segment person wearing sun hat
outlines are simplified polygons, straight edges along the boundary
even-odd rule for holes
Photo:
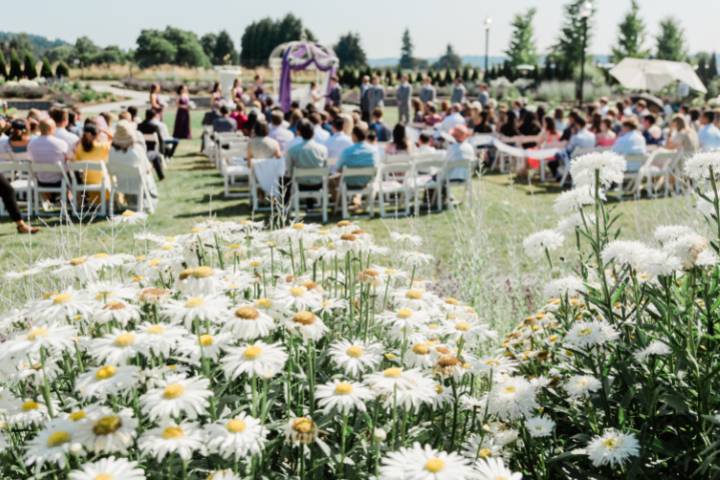
[[[467,141],[472,134],[471,130],[466,125],[457,125],[450,130],[449,134],[455,141],[455,143],[450,144],[447,150],[446,161],[454,161],[463,160],[471,163],[476,159],[474,147]],[[452,181],[463,181],[469,178],[470,172],[468,168],[463,168],[459,167],[448,172],[448,178]]]
[[[110,151],[108,162],[109,170],[113,171],[113,165],[134,166],[138,166],[145,178],[145,182],[148,188],[154,204],[156,204],[158,196],[155,180],[152,174],[151,165],[146,153],[142,147],[136,141],[136,134],[137,130],[135,124],[127,120],[122,120],[117,123]],[[116,176],[118,190],[122,192],[139,190],[139,178]]]

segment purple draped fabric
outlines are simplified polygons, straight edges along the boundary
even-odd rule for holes
[[[332,75],[335,71],[337,63],[337,58],[328,50],[320,46],[304,42],[292,42],[288,46],[283,55],[281,69],[279,91],[279,101],[282,109],[286,112],[290,109],[291,103],[291,92],[292,88],[291,79],[291,71],[306,70],[310,65],[323,72],[328,72],[328,75]]]

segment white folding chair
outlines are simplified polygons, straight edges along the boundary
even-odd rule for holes
[[[155,213],[155,207],[146,178],[139,165],[126,165],[115,163],[109,163],[108,168],[112,181],[112,194],[110,197],[110,217],[114,212],[115,194],[131,195],[137,198],[136,210],[142,212],[146,210],[151,213]]]
[[[67,194],[69,190],[69,185],[67,173],[63,164],[59,162],[55,163],[41,163],[33,162],[31,165],[31,170],[34,181],[34,186],[33,190],[34,196],[33,202],[36,216],[39,216],[41,212],[40,206],[42,205],[40,198],[43,194],[58,194],[60,198],[61,214],[64,217],[67,213]],[[49,173],[58,175],[60,179],[60,186],[42,186],[38,178],[38,174]]]
[[[285,185],[281,184],[285,168],[283,159],[269,158],[271,159],[253,159],[251,171],[249,175],[249,186],[251,201],[251,207],[253,212],[260,211],[273,211],[274,207],[274,203],[278,198],[282,201]],[[258,178],[258,170],[262,170],[261,174],[263,178],[267,178],[274,182],[270,187],[267,183],[264,188],[261,187],[262,183]],[[269,201],[269,205],[261,207],[258,193],[261,189]],[[283,164],[277,163],[279,161]]]
[[[247,165],[246,157],[247,155],[247,143],[243,142],[229,149],[220,151],[219,154],[220,161],[219,166],[224,182],[224,193],[226,198],[234,198],[248,197],[249,193],[244,192],[236,193],[231,193],[231,187],[239,185],[249,182],[250,171]],[[239,183],[238,179],[242,180]]]
[[[71,182],[71,186],[73,197],[73,208],[76,215],[80,215],[81,207],[79,203],[81,196],[87,197],[87,193],[92,192],[98,194],[100,207],[100,214],[103,216],[108,216],[108,195],[112,195],[112,189],[111,180],[104,161],[74,161],[69,164]],[[100,183],[96,184],[80,183],[77,178],[79,176],[86,178],[88,172],[98,172],[102,177]]]
[[[157,132],[149,134],[142,134],[145,141],[146,148],[148,152],[153,151],[159,154],[164,168],[167,168],[167,160],[165,156],[159,153],[162,140],[159,134]],[[154,147],[150,148],[151,144]]]
[[[419,215],[420,203],[420,199],[427,196],[428,200],[428,208],[430,211],[433,200],[435,200],[437,211],[442,210],[443,204],[443,197],[442,193],[444,182],[444,177],[446,161],[444,152],[433,153],[416,156],[414,160],[414,175],[412,179],[414,206],[415,215]]]
[[[341,173],[340,182],[340,197],[342,209],[342,214],[344,219],[349,218],[348,204],[348,200],[353,198],[357,195],[367,199],[369,216],[373,218],[374,210],[374,185],[378,170],[374,167],[352,168],[344,167]],[[360,186],[347,185],[346,179],[359,178],[369,179],[366,185]]]
[[[640,170],[647,164],[650,159],[650,155],[625,155],[626,165],[622,180],[618,185],[617,189],[621,200],[626,190],[634,194],[638,187],[637,182]]]
[[[448,160],[445,165],[445,169],[443,173],[443,179],[449,200],[451,196],[450,191],[451,185],[464,185],[465,189],[465,195],[469,204],[473,203],[472,167],[470,160]],[[467,169],[467,173],[463,178],[454,176],[464,169]]]
[[[395,212],[396,217],[402,205],[404,211],[404,215],[409,215],[410,209],[410,199],[414,190],[412,185],[413,167],[410,162],[399,163],[393,162],[378,166],[377,184],[375,188],[377,190],[380,214],[381,218],[385,218],[386,214],[386,201],[394,198]]]
[[[659,180],[662,180],[664,197],[669,194],[669,186],[671,175],[673,174],[674,166],[679,156],[679,152],[662,149],[658,149],[651,154],[646,162],[640,169],[637,175],[635,190],[635,197],[639,198],[644,187],[650,196],[656,198],[656,187]]]
[[[28,222],[33,212],[34,184],[30,162],[26,161],[10,161],[9,156],[0,158],[0,173],[4,175],[15,191],[16,197],[20,200],[24,199],[26,204],[26,215]],[[0,216],[4,216],[8,213],[0,201]],[[21,176],[25,178],[16,178]]]
[[[294,214],[298,219],[300,215],[300,200],[305,199],[312,199],[320,203],[321,207],[322,222],[327,224],[328,216],[328,210],[329,196],[328,183],[329,171],[327,167],[320,167],[316,168],[293,168],[291,184],[291,192]],[[319,178],[321,179],[321,188],[310,190],[300,190],[300,180],[305,179],[311,179],[313,182]],[[308,210],[306,214],[310,215]]]

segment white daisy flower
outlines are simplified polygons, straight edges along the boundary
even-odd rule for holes
[[[487,405],[488,413],[495,415],[500,419],[513,420],[529,415],[532,411],[538,407],[536,399],[536,388],[525,378],[518,376],[502,378],[493,385],[487,396]]]
[[[123,409],[114,413],[110,408],[101,407],[87,412],[82,411],[76,412],[74,416],[77,420],[79,440],[88,451],[98,453],[118,453],[127,454],[128,448],[132,446],[136,435],[138,422],[134,417],[131,409]]]
[[[120,299],[112,299],[94,309],[91,316],[96,323],[105,324],[112,322],[116,322],[125,328],[131,321],[138,321],[141,316],[140,310],[137,306]]]
[[[137,385],[139,377],[139,368],[135,366],[116,366],[108,364],[93,368],[78,377],[75,383],[75,387],[82,398],[87,399],[96,398],[103,399],[110,395],[122,395],[131,390]]]
[[[216,323],[224,316],[227,308],[227,300],[225,297],[216,295],[190,295],[180,300],[170,300],[163,305],[162,312],[172,323],[179,324],[184,324],[186,328],[191,329],[194,321]]]
[[[336,411],[343,414],[347,414],[356,409],[361,412],[365,412],[366,408],[365,403],[374,397],[373,392],[363,384],[356,382],[337,380],[318,386],[315,397],[318,401],[318,405],[322,408],[325,414],[332,411]]]
[[[522,473],[513,472],[505,466],[501,458],[488,458],[477,461],[475,465],[475,469],[477,473],[477,480],[522,480]]]
[[[210,451],[218,453],[224,458],[228,459],[233,457],[242,458],[259,454],[263,449],[269,432],[258,419],[241,412],[235,416],[205,426],[205,431],[208,439],[207,446]]]
[[[666,343],[656,340],[652,340],[648,346],[642,349],[635,352],[634,355],[635,359],[639,362],[643,362],[647,360],[650,356],[663,356],[667,355],[671,353],[671,349]]]
[[[78,292],[74,290],[69,289],[59,293],[55,293],[50,295],[36,305],[37,317],[50,322],[58,319],[71,318],[78,316],[82,318],[87,318],[91,311],[91,303]]]
[[[544,287],[544,296],[547,298],[555,298],[568,296],[569,298],[576,297],[586,291],[583,280],[573,275],[569,275],[564,277],[552,280]]]
[[[64,468],[67,461],[68,455],[81,452],[82,447],[77,438],[76,431],[76,425],[67,420],[56,419],[49,422],[33,439],[28,442],[25,457],[25,463],[28,465],[34,465],[41,466],[48,463],[55,464],[60,468]]]
[[[568,378],[563,387],[570,397],[572,399],[579,399],[587,396],[591,393],[598,391],[602,386],[600,381],[595,377],[588,375],[575,375]]]
[[[474,473],[467,460],[455,453],[436,450],[427,445],[423,447],[419,443],[415,443],[411,448],[402,448],[398,451],[389,453],[382,461],[380,469],[380,478],[387,480],[468,480],[474,478]]]
[[[68,477],[69,480],[146,480],[145,472],[140,468],[137,462],[128,460],[124,458],[116,458],[112,456],[107,458],[90,463],[83,464],[79,469],[71,471]]]
[[[407,370],[397,367],[392,367],[379,372],[368,375],[365,382],[379,395],[383,397],[386,408],[390,408],[396,405],[406,409],[417,409],[423,404],[431,403],[435,396],[435,383],[418,370],[413,369]]]
[[[285,437],[286,441],[296,445],[304,444],[307,445],[316,442],[318,439],[318,426],[309,416],[291,418],[285,428]]]
[[[383,346],[378,343],[365,342],[358,340],[339,340],[330,346],[329,351],[332,361],[348,375],[352,377],[358,377],[362,372],[375,369],[382,362]]]
[[[537,417],[532,417],[525,420],[525,426],[531,437],[536,438],[543,438],[551,435],[555,427],[555,422],[551,419],[545,416],[535,416]]]
[[[243,478],[233,473],[231,469],[225,469],[223,470],[217,470],[210,472],[205,480],[241,480]]]
[[[20,399],[10,399],[6,407],[6,420],[9,425],[14,426],[26,427],[34,425],[39,425],[45,422],[48,418],[48,410],[46,405],[32,399],[18,400]]]
[[[141,345],[139,341],[136,332],[129,330],[125,330],[113,329],[111,333],[100,338],[92,339],[89,345],[88,351],[95,361],[115,365],[125,363],[139,353]]]
[[[627,434],[614,429],[609,429],[604,431],[602,435],[593,437],[586,448],[586,452],[595,467],[607,465],[614,467],[620,466],[628,461],[631,457],[635,457],[639,455],[640,445],[634,434]]]
[[[279,343],[269,344],[259,341],[252,344],[227,349],[227,354],[221,359],[221,363],[226,376],[231,379],[237,379],[240,375],[245,374],[251,377],[259,377],[267,379],[271,378],[281,372],[284,366],[288,356]]]
[[[198,335],[194,335],[187,337],[180,342],[178,349],[178,354],[185,360],[192,364],[199,365],[202,358],[208,358],[212,360],[216,360],[232,339],[231,334],[227,333],[212,334],[206,333],[199,333]]]
[[[194,423],[186,422],[177,423],[173,422],[166,422],[155,428],[148,430],[139,438],[138,443],[139,449],[146,452],[160,462],[167,456],[171,454],[176,454],[186,461],[191,459],[194,452],[198,451],[203,452],[205,449],[205,435]]]
[[[3,344],[3,351],[0,355],[0,358],[6,357],[27,356],[38,356],[42,348],[52,355],[56,354],[60,354],[74,349],[77,334],[74,327],[67,325],[62,325],[54,323],[50,323],[46,325],[39,325],[33,326],[15,336]]]
[[[282,309],[299,311],[308,310],[316,310],[320,308],[322,301],[322,294],[319,288],[308,289],[305,285],[281,285],[273,292],[273,299]]]
[[[199,266],[183,270],[178,276],[176,283],[178,290],[188,295],[210,295],[216,292],[221,285],[223,272],[208,266]]]
[[[267,336],[275,327],[275,323],[272,317],[262,310],[257,308],[252,304],[245,304],[234,308],[230,315],[226,316],[223,325],[223,330],[231,332],[235,338],[243,340],[253,340],[257,338]]]
[[[577,212],[587,205],[591,205],[595,203],[595,195],[594,186],[588,185],[581,185],[577,187],[561,193],[556,199],[554,203],[554,211],[559,215],[565,215]],[[600,200],[605,202],[605,196],[603,192],[600,192]]]
[[[598,152],[596,153],[589,153],[578,157],[573,160],[570,168],[573,181],[577,186],[588,185],[594,186],[597,178],[603,187],[609,187],[613,184],[622,183],[626,164],[624,157],[613,152]]]
[[[142,411],[152,419],[165,418],[176,418],[183,415],[191,420],[205,413],[209,404],[208,398],[214,393],[208,389],[209,379],[198,377],[187,378],[183,375],[169,375],[162,386],[152,389],[140,397]]]
[[[115,215],[108,218],[108,222],[114,224],[120,224],[133,225],[145,223],[148,217],[148,214],[144,212],[138,212],[131,210],[125,210],[119,215]]]
[[[712,169],[712,176],[716,178],[720,178],[720,151],[710,151],[706,152],[698,152],[690,158],[685,161],[685,172],[690,178],[696,181],[700,181],[710,179]]]
[[[285,325],[288,331],[299,334],[303,339],[308,340],[316,341],[323,337],[328,328],[320,318],[312,312],[307,310],[303,310],[296,313],[285,321]]]
[[[603,320],[597,320],[593,321],[582,321],[574,323],[566,335],[564,339],[565,344],[571,348],[586,349],[604,345],[615,340],[620,336],[616,329],[607,322]]]
[[[546,252],[552,252],[562,247],[565,240],[564,235],[554,230],[546,229],[534,233],[527,237],[523,241],[523,245],[526,255],[532,258],[537,259],[543,258],[546,254]]]

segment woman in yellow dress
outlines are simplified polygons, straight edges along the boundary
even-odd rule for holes
[[[76,147],[74,161],[94,161],[107,163],[111,144],[107,142],[98,141],[98,130],[96,124],[87,121],[84,127],[82,136]],[[99,185],[103,181],[101,172],[88,170],[83,173],[83,183],[86,185]],[[97,192],[88,192],[87,197],[87,201],[97,204],[99,200],[99,196]]]

